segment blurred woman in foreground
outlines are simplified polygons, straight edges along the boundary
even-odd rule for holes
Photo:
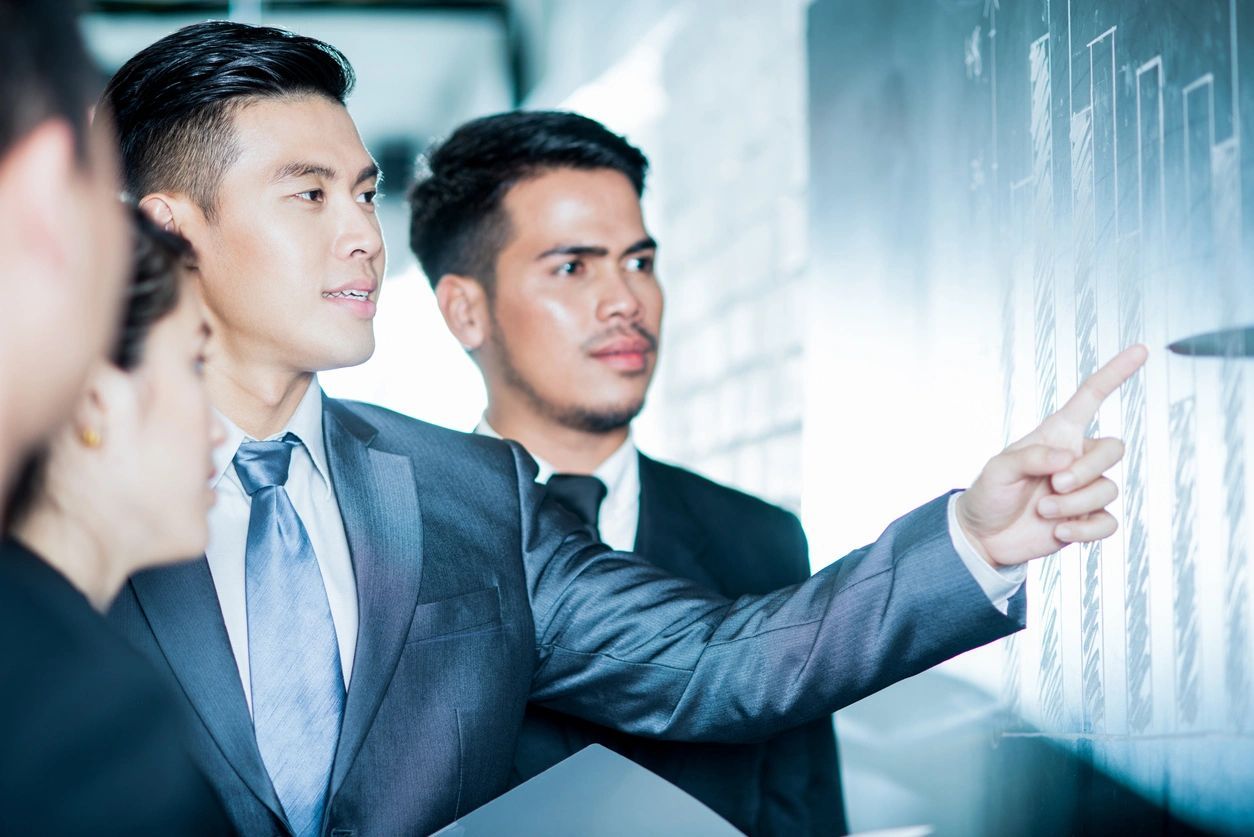
[[[194,294],[184,292],[181,263],[188,254],[183,240],[155,228],[136,213],[136,266],[125,307],[125,319],[111,355],[93,370],[72,421],[26,469],[5,512],[5,537],[0,546],[0,732],[0,814],[4,830],[45,834],[197,834],[229,831],[215,797],[182,748],[183,722],[165,684],[101,616],[130,574],[144,568],[201,555],[207,539],[206,512],[214,497],[208,485],[213,447],[221,441],[223,431],[211,412],[199,373],[207,332]]]

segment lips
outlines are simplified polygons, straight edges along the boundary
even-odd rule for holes
[[[593,358],[619,371],[634,372],[642,371],[646,368],[649,354],[653,351],[653,346],[649,341],[638,338],[622,338],[610,342],[590,353]]]
[[[378,285],[376,281],[367,277],[360,277],[330,290],[322,292],[324,297],[335,297],[340,296],[369,297],[373,295]]]
[[[366,319],[372,318],[377,310],[376,302],[372,299],[377,288],[376,283],[364,279],[354,281],[329,291],[325,291],[321,294],[324,299],[347,309],[356,316]]]

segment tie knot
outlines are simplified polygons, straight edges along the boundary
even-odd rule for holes
[[[607,494],[607,486],[596,476],[568,474],[553,474],[547,484],[548,494],[579,517],[584,524],[596,530],[598,526],[599,508]]]
[[[247,494],[251,496],[263,488],[286,485],[292,452],[301,443],[298,437],[288,432],[283,438],[277,440],[245,442],[239,448],[234,459],[233,463],[242,485]]]

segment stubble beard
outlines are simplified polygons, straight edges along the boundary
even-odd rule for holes
[[[522,394],[540,415],[566,428],[589,434],[606,434],[626,427],[639,415],[644,405],[644,397],[621,405],[594,407],[579,405],[558,405],[544,398],[530,382],[514,362],[509,347],[501,336],[501,331],[498,325],[492,329],[490,339],[496,348],[507,384]]]

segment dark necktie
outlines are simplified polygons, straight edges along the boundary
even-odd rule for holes
[[[291,456],[301,440],[289,433],[280,440],[242,443],[233,462],[243,488],[252,497],[246,552],[246,593],[252,702],[256,740],[264,763],[295,834],[301,837],[319,834],[334,754],[340,730],[345,691],[334,626],[323,581],[311,541],[285,489]]]
[[[599,510],[608,490],[605,484],[595,476],[568,474],[553,474],[547,484],[547,493],[574,514],[600,538],[598,524]]]

